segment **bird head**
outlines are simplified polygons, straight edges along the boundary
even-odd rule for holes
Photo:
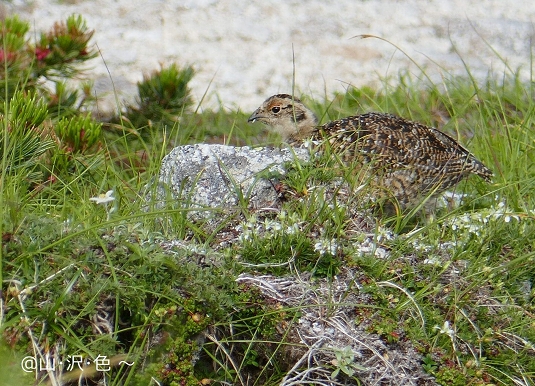
[[[260,107],[249,117],[248,122],[254,123],[255,121],[261,122],[270,127],[277,133],[281,135],[284,141],[297,141],[305,139],[310,136],[317,124],[317,119],[314,113],[303,104],[299,99],[287,94],[277,94],[266,99]]]

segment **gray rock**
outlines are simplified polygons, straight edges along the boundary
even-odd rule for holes
[[[209,217],[213,210],[202,210],[216,208],[230,211],[244,205],[251,209],[270,207],[277,201],[277,193],[274,187],[277,175],[285,174],[283,163],[296,159],[306,160],[310,157],[307,149],[291,149],[238,147],[208,144],[196,144],[176,147],[163,159],[159,177],[159,195],[161,200],[164,188],[166,194],[170,192],[170,198],[181,202],[186,209],[201,209],[191,213],[196,217],[204,218]]]

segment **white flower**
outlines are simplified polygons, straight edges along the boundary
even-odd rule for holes
[[[296,223],[295,223],[292,225],[287,227],[286,229],[286,233],[290,235],[299,232],[299,225]]]
[[[437,205],[438,203],[440,207],[445,208],[449,206],[458,207],[461,205],[465,196],[466,195],[453,192],[446,191],[441,197],[441,200],[438,200]]]
[[[336,240],[320,240],[319,242],[315,243],[314,248],[315,251],[319,252],[322,256],[328,253],[333,256],[335,256],[338,250],[338,246]]]
[[[435,256],[430,256],[430,257],[425,259],[423,262],[423,264],[427,264],[436,266],[440,266],[441,265],[441,261]]]
[[[71,231],[72,222],[72,218],[67,218],[67,219],[63,221],[62,225],[63,225],[62,231],[63,233],[67,233]]]
[[[279,231],[282,229],[282,225],[278,222],[265,219],[263,226],[266,231]]]
[[[442,327],[436,326],[434,326],[434,329],[438,329],[441,334],[445,334],[449,336],[450,338],[454,338],[455,334],[455,332],[450,326],[450,325],[449,321],[445,321]]]
[[[109,190],[104,194],[100,194],[100,195],[96,197],[92,197],[88,200],[93,201],[97,204],[106,204],[115,200],[115,197],[113,197],[114,190]]]
[[[375,249],[374,254],[377,258],[384,259],[388,256],[388,251],[385,249],[381,247],[379,247]]]
[[[395,239],[394,233],[390,230],[381,226],[379,226],[377,230],[377,240],[378,242],[382,242],[383,240],[387,240],[391,241]]]
[[[248,230],[244,230],[238,237],[238,239],[240,242],[244,242],[252,239],[252,232]]]

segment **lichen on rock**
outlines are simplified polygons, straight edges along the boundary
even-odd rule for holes
[[[273,206],[277,201],[278,196],[275,187],[276,177],[285,174],[284,163],[297,159],[304,161],[308,160],[309,154],[306,149],[299,149],[264,147],[253,148],[208,144],[195,144],[176,147],[163,159],[159,177],[160,188],[159,195],[162,199],[164,185],[172,200],[181,200],[188,209],[200,209],[191,213],[196,217],[205,218],[215,212],[205,209],[219,209],[230,211],[243,205],[250,209],[255,209]]]

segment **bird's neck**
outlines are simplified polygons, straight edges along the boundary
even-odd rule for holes
[[[317,128],[318,121],[315,115],[311,112],[307,112],[306,114],[300,115],[296,115],[295,120],[292,120],[286,128],[285,126],[281,132],[284,141],[289,143],[294,142],[301,142],[313,136],[313,135]]]

